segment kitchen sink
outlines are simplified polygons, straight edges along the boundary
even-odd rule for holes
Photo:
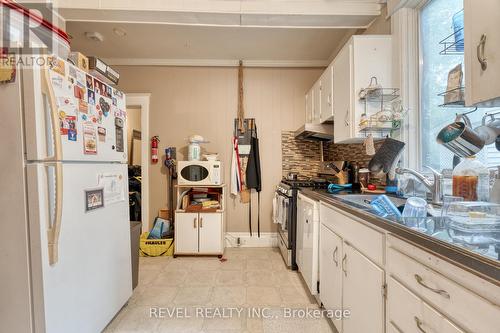
[[[353,204],[357,206],[368,210],[372,209],[370,202],[381,195],[379,194],[344,194],[342,195],[332,195],[335,197],[349,204]],[[441,217],[441,207],[428,203],[428,217]],[[397,208],[402,212],[403,209],[406,203],[406,198],[387,196]]]
[[[370,202],[381,194],[347,194],[345,195],[334,195],[334,197],[338,198],[344,201],[365,207],[370,209],[371,207]],[[396,207],[404,206],[406,202],[406,198],[400,198],[388,196],[389,199],[393,202]]]

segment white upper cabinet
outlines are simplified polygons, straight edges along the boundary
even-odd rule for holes
[[[306,123],[319,124],[334,121],[334,143],[348,143],[361,141],[365,137],[359,131],[359,123],[362,115],[365,111],[365,103],[358,98],[360,90],[368,87],[372,77],[376,77],[379,84],[384,88],[392,88],[392,44],[390,35],[355,35],[347,42],[331,64],[327,68],[305,96],[306,108]]]
[[[312,116],[313,104],[313,96],[312,87],[307,93],[305,97],[305,108],[306,112],[305,121],[307,123],[312,123],[313,115]]]
[[[359,92],[363,89],[368,87],[372,77],[376,77],[378,84],[385,88],[390,88],[393,86],[392,81],[392,44],[390,35],[354,35],[338,54],[333,63],[333,108],[335,121],[334,122],[334,139],[335,143],[343,143],[358,142],[365,138],[359,131],[359,123],[362,115],[365,111],[365,103],[359,99]]]
[[[464,33],[465,81],[466,105],[493,106],[500,106],[500,1],[496,0],[464,0]]]
[[[334,128],[334,140],[336,143],[345,141],[351,139],[353,136],[352,117],[351,110],[352,90],[351,86],[353,69],[352,68],[352,44],[348,43],[339,53],[333,62],[333,84],[334,88],[333,93],[333,107],[335,115]]]
[[[320,122],[321,116],[321,81],[319,78],[314,85],[312,89],[313,97],[312,119],[312,123],[317,124],[321,123]]]
[[[320,122],[323,123],[330,121],[333,121],[334,117],[333,108],[333,65],[331,64],[323,73],[321,77],[321,109]]]

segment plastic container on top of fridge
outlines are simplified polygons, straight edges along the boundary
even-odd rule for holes
[[[8,32],[2,32],[3,34],[8,33],[10,45],[2,45],[3,47],[18,48],[26,44],[23,39],[26,26],[29,23],[29,48],[42,50],[46,48],[46,52],[40,51],[35,53],[53,54],[63,59],[67,59],[70,51],[70,42],[68,34],[63,30],[58,27],[41,16],[38,11],[29,9],[11,0],[0,0],[0,5],[4,19],[7,12],[10,19]],[[53,14],[52,10],[49,11]]]

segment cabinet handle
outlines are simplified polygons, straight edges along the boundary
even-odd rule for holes
[[[329,106],[333,105],[332,104],[332,98],[331,94],[329,94],[327,100]]]
[[[450,297],[449,293],[444,290],[443,290],[432,288],[428,286],[424,283],[423,279],[420,275],[416,274],[415,273],[414,277],[418,284],[419,284],[425,288],[434,292],[448,299],[450,299]]]
[[[345,276],[347,276],[347,272],[345,268],[346,264],[346,262],[347,254],[345,254],[342,260],[342,271],[343,271]]]
[[[416,316],[415,315],[414,319],[417,327],[419,331],[423,333],[428,333],[422,328],[423,324],[422,320],[421,320]]]
[[[338,266],[338,246],[336,246],[335,250],[333,252],[333,260],[335,263],[337,268]]]
[[[479,62],[481,64],[481,68],[484,72],[487,68],[487,60],[485,56],[484,55],[486,39],[486,35],[484,33],[481,37],[479,44],[477,46],[477,58]]]
[[[350,126],[349,115],[349,107],[346,111],[345,118],[344,117],[344,122],[346,127]]]
[[[193,228],[197,228],[197,218],[194,218],[193,223]]]
[[[203,226],[203,219],[204,218],[200,217],[199,224],[200,228],[204,227]]]

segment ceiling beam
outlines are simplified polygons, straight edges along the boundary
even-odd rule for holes
[[[115,0],[90,0],[86,1],[70,0],[54,0],[54,4],[66,21],[103,22],[165,24],[219,26],[275,27],[320,28],[364,28],[377,16],[381,14],[381,6],[376,0],[359,0],[355,2],[343,0],[281,0],[269,1],[259,0],[249,1],[235,0],[231,1],[223,0],[171,0],[167,1],[149,0],[137,1]]]
[[[109,65],[120,66],[163,66],[186,67],[237,67],[239,63],[239,60],[227,59],[161,59],[139,58],[105,58],[102,60]],[[329,64],[327,60],[243,60],[243,66],[248,67],[286,68],[325,68]]]

